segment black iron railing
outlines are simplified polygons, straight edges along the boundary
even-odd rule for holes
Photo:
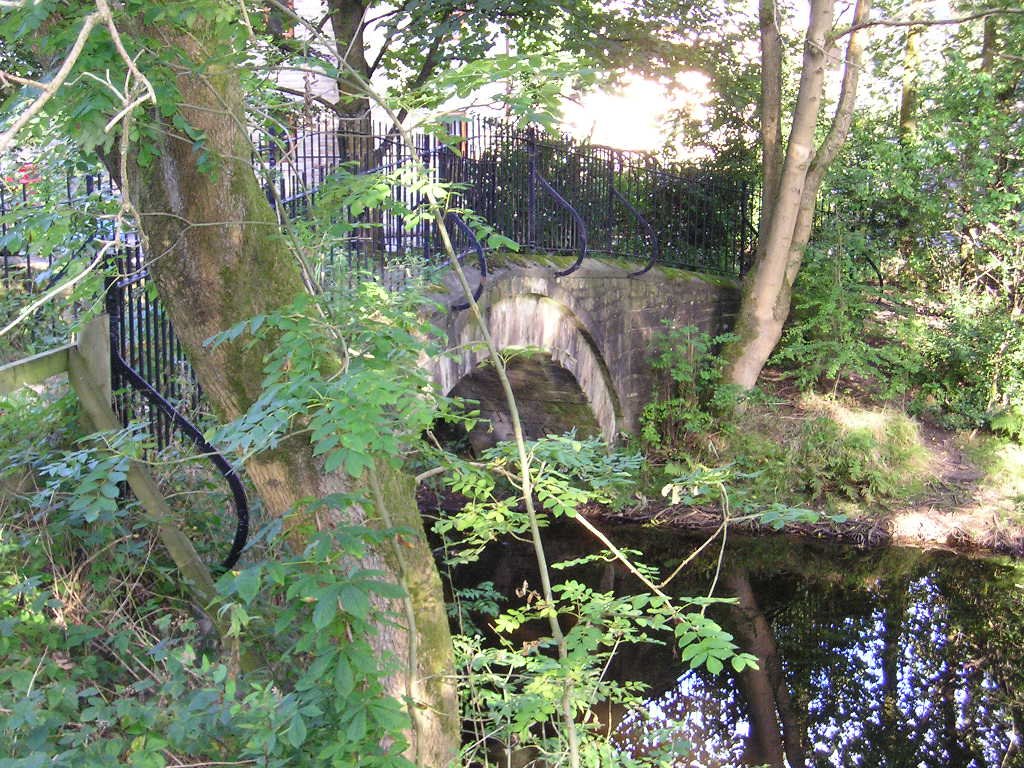
[[[110,319],[111,375],[114,409],[124,425],[141,424],[160,451],[181,437],[192,444],[224,478],[231,493],[236,524],[231,544],[221,566],[225,570],[236,565],[246,542],[249,525],[248,500],[238,471],[206,439],[192,421],[201,406],[200,391],[194,372],[188,363],[163,306],[157,297],[145,265],[145,258],[137,238],[130,235],[113,251],[106,281],[105,307]]]
[[[414,166],[432,182],[445,182],[454,192],[451,205],[472,211],[497,232],[531,250],[575,255],[578,263],[581,253],[612,256],[649,264],[652,257],[662,264],[725,275],[740,275],[753,247],[751,186],[726,175],[657,163],[651,155],[580,143],[565,136],[550,137],[505,121],[480,119],[454,121],[448,134],[416,134],[410,149],[386,125],[363,126],[363,130],[320,114],[297,126],[287,138],[264,134],[254,137],[254,166],[261,177],[268,197],[284,218],[302,216],[317,200],[323,185],[339,168],[351,173],[384,171],[393,204],[347,218],[353,233],[342,249],[346,262],[385,275],[387,260],[432,264],[443,260],[437,231],[428,219],[409,227],[405,214],[421,209],[425,200],[399,177]]]

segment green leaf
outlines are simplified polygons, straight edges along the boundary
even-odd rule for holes
[[[258,593],[260,589],[261,581],[261,571],[257,568],[249,568],[239,572],[235,577],[234,582],[234,587],[237,594],[246,604],[251,603]]]
[[[369,613],[370,603],[367,594],[360,588],[350,585],[344,585],[340,591],[339,598],[343,608],[346,612],[355,617],[362,620],[367,619]]]
[[[334,688],[340,699],[345,699],[350,695],[354,688],[355,683],[353,673],[350,665],[347,659],[343,656],[339,656],[335,668],[333,679]]]
[[[303,718],[297,714],[292,717],[289,727],[285,735],[288,741],[293,747],[297,749],[301,747],[305,741],[307,736],[307,728]]]
[[[313,612],[312,619],[314,627],[318,630],[323,630],[332,622],[337,612],[337,597],[333,592],[329,595],[325,595],[319,599]]]
[[[350,722],[346,730],[346,736],[350,742],[359,742],[366,736],[366,713],[364,708],[360,706],[354,713]]]

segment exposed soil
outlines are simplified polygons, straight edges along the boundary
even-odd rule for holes
[[[1020,520],[1006,514],[1007,501],[1005,493],[984,483],[986,472],[970,460],[964,450],[965,435],[947,431],[926,423],[921,426],[923,442],[930,455],[930,476],[927,493],[906,507],[893,510],[884,520],[894,543],[915,545],[948,547],[960,551],[983,551],[1024,557],[1024,528]]]

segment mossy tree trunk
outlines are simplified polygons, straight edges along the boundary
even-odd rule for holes
[[[913,137],[916,130],[917,110],[919,96],[918,89],[918,79],[920,64],[920,43],[924,30],[923,26],[912,26],[907,29],[904,48],[903,72],[899,114],[899,130],[901,138],[905,141]],[[924,7],[921,0],[909,0],[907,11],[911,19],[921,18]]]
[[[836,56],[832,30],[836,0],[811,0],[798,95],[781,169],[777,171],[780,152],[778,141],[781,89],[776,85],[782,71],[775,22],[778,12],[775,0],[761,0],[760,13],[762,35],[763,81],[761,108],[764,184],[759,239],[754,265],[745,279],[736,326],[737,339],[725,349],[727,380],[747,390],[753,387],[779,340],[790,309],[792,290],[811,232],[817,196],[826,173],[845,141],[851,126],[866,29],[849,32],[840,97],[825,140],[815,148],[815,134],[822,106],[827,71]],[[854,12],[854,27],[868,20],[872,0],[858,0]]]
[[[148,243],[147,262],[170,317],[208,399],[221,419],[231,420],[243,414],[260,393],[264,356],[272,341],[248,345],[244,340],[212,348],[204,342],[215,334],[253,316],[282,308],[305,290],[300,269],[251,168],[242,92],[234,72],[219,66],[205,48],[199,29],[191,37],[150,29],[197,62],[205,62],[202,76],[185,70],[176,78],[181,97],[176,111],[203,136],[201,148],[166,118],[154,113],[148,117],[156,131],[158,157],[145,167],[130,159],[123,171],[123,181],[138,212]],[[440,581],[415,503],[412,482],[407,476],[380,463],[369,478],[376,489],[374,506],[340,509],[336,522],[359,525],[405,525],[418,534],[369,553],[360,566],[384,570],[408,589],[413,611],[400,601],[384,601],[379,607],[410,621],[391,623],[382,618],[375,642],[382,659],[399,661],[388,688],[397,699],[407,701],[414,721],[410,739],[412,757],[419,765],[444,766],[454,758],[458,747],[459,720],[452,682],[452,652]],[[302,501],[353,490],[357,483],[339,472],[325,472],[305,436],[295,436],[249,460],[245,468],[269,515],[288,516],[293,539],[300,534],[302,518],[290,515]],[[199,168],[204,155],[211,163]]]

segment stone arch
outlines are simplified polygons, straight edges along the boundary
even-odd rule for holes
[[[607,365],[584,320],[565,303],[552,297],[542,277],[529,286],[512,279],[490,287],[485,294],[483,308],[489,332],[499,350],[532,349],[544,352],[556,363],[571,374],[587,399],[603,437],[610,442],[618,432],[621,415],[619,399]],[[449,315],[448,332],[449,354],[430,360],[431,373],[439,389],[446,394],[488,358],[479,331],[468,311]]]

